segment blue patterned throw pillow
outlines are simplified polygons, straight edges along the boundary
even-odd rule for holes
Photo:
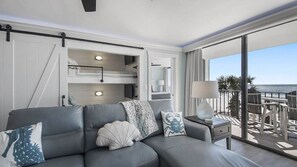
[[[19,128],[14,130],[11,130],[0,132],[0,164],[4,164],[3,165],[8,167],[17,166],[28,166],[44,162],[44,156],[42,151],[41,138],[42,127],[42,123],[40,123],[33,125]]]
[[[180,112],[165,112],[161,111],[163,123],[164,135],[166,137],[182,135],[186,135],[186,132],[184,126],[182,113]]]

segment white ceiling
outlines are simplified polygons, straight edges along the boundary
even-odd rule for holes
[[[160,44],[176,46],[183,46],[205,36],[246,20],[276,8],[287,4],[296,0],[97,0],[97,11],[92,13],[85,13],[80,0],[0,0],[0,20],[4,18],[27,19],[33,24],[45,23],[51,25],[57,25],[63,27],[90,32],[103,35],[125,39],[136,40]]]

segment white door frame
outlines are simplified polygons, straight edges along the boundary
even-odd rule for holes
[[[178,63],[177,62],[179,58],[179,55],[177,54],[166,53],[154,51],[148,51],[148,80],[147,78],[148,82],[148,99],[151,100],[152,100],[151,95],[152,95],[151,84],[151,74],[152,66],[151,68],[152,58],[171,58],[172,74],[172,88],[173,92],[172,92],[174,96],[172,98],[173,107],[174,111],[177,111],[178,107],[177,101],[178,97],[178,90],[177,92],[178,84],[178,76],[179,76],[177,72],[178,67]]]

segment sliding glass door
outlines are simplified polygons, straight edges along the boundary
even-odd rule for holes
[[[297,157],[297,133],[296,129],[297,113],[296,102],[297,80],[297,21],[289,23],[248,35],[248,71],[251,77],[252,84],[249,84],[248,89],[248,131],[247,140],[275,150],[282,153]]]
[[[241,69],[241,39],[236,39],[220,44],[210,47],[203,49],[203,56],[208,64],[206,79],[211,80],[217,80],[219,85],[219,98],[210,100],[209,103],[214,109],[216,113],[216,117],[224,119],[230,120],[232,124],[232,135],[239,137],[242,137],[241,132]]]
[[[203,49],[203,55],[206,61],[206,79],[218,81],[220,94],[219,98],[210,102],[216,112],[216,116],[221,118],[230,120],[232,123],[232,136],[263,147],[289,157],[297,158],[297,74],[297,21],[290,22],[248,34],[226,42],[213,45]]]

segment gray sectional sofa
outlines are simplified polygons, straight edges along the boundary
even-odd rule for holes
[[[46,162],[33,167],[159,167],[202,167],[245,166],[259,166],[251,161],[226,149],[220,147],[210,143],[211,139],[209,129],[205,126],[184,120],[187,136],[164,137],[160,111],[172,112],[171,103],[169,100],[148,101],[154,112],[159,128],[160,129],[141,142],[136,142],[133,146],[111,151],[104,147],[96,147],[97,130],[106,124],[117,120],[126,121],[126,113],[121,104],[112,104],[90,105],[83,107],[79,106],[38,108],[14,110],[10,114],[8,122],[7,129],[12,129],[41,122],[43,123],[42,140],[43,150]]]

